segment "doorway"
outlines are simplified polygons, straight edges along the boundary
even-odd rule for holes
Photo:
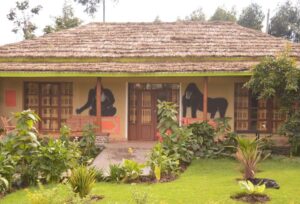
[[[171,83],[129,83],[129,104],[128,111],[129,109],[128,120],[128,140],[133,141],[152,141],[156,140],[157,126],[158,119],[157,114],[157,100],[173,102],[179,105],[179,84]]]

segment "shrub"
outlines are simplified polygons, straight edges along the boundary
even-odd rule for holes
[[[61,179],[61,175],[69,169],[74,168],[77,164],[77,159],[79,158],[80,154],[79,150],[75,147],[71,148],[73,144],[70,143],[67,147],[66,143],[60,140],[55,140],[51,138],[45,146],[40,146],[38,153],[38,160],[36,164],[36,167],[39,171],[43,179],[48,182],[57,182]]]
[[[96,126],[89,124],[85,126],[83,130],[83,136],[79,143],[79,147],[82,153],[82,157],[80,162],[83,164],[88,164],[90,163],[90,159],[93,158],[99,154],[100,150],[95,144],[96,136],[95,132]]]
[[[71,130],[68,126],[64,125],[62,125],[62,127],[60,129],[60,137],[59,139],[63,142],[64,142],[66,146],[68,146],[70,141],[70,138]]]
[[[263,159],[262,155],[261,144],[260,140],[255,140],[244,138],[239,137],[237,140],[238,144],[236,155],[236,157],[241,164],[242,164],[244,173],[244,179],[250,179],[254,178],[257,166],[258,163],[263,160],[270,155],[268,153]]]
[[[82,198],[86,197],[90,192],[92,189],[95,182],[95,173],[94,169],[90,169],[85,166],[80,166],[72,170],[72,174],[70,178],[69,177],[69,182],[73,190],[73,192],[77,194]]]
[[[66,200],[65,197],[58,196],[64,189],[64,188],[63,184],[60,184],[52,188],[47,189],[40,183],[38,183],[38,190],[34,191],[32,191],[26,190],[26,195],[28,199],[30,204],[50,204],[65,203]]]
[[[109,177],[107,178],[109,181],[116,182],[121,182],[122,180],[125,176],[125,172],[123,168],[122,168],[120,164],[111,164],[109,167]]]
[[[11,188],[12,183],[13,179],[13,175],[15,172],[15,167],[17,160],[18,159],[14,157],[9,154],[2,149],[4,148],[0,148],[0,193],[4,193],[5,191],[9,191]]]
[[[242,190],[245,190],[245,193],[248,194],[263,194],[265,190],[266,187],[265,184],[259,185],[255,185],[250,181],[239,181],[239,185]]]
[[[122,182],[130,182],[134,181],[140,177],[142,173],[142,171],[145,166],[145,165],[139,163],[132,160],[128,160],[126,159],[123,161],[122,168],[124,172],[124,179],[123,177]]]
[[[179,159],[174,156],[169,156],[168,151],[164,150],[161,143],[158,143],[153,147],[151,151],[149,160],[147,161],[147,165],[149,165],[151,169],[153,176],[155,176],[158,181],[160,180],[160,177],[168,175],[177,175],[179,172]]]
[[[20,174],[21,182],[20,180],[21,185],[25,186],[36,183],[38,178],[38,172],[34,167],[34,163],[36,160],[37,155],[40,144],[37,139],[38,132],[35,127],[35,126],[40,119],[32,110],[26,110],[19,113],[15,113],[14,115],[17,121],[16,125],[16,129],[9,133],[5,139],[4,143],[4,147],[7,152],[14,157],[18,158],[16,165],[16,173]]]

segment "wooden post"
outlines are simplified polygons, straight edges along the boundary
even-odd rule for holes
[[[208,94],[208,77],[204,77],[204,84],[203,99],[203,120],[206,121],[207,121],[207,110],[208,102],[207,104]]]
[[[102,128],[101,111],[101,103],[102,91],[101,78],[99,77],[97,78],[96,91],[96,111],[97,123],[99,127],[99,129],[98,129],[100,133],[102,132]]]

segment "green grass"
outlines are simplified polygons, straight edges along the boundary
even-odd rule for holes
[[[236,179],[241,177],[239,170],[239,166],[236,161],[227,159],[213,160],[195,160],[192,164],[180,178],[175,181],[169,183],[153,184],[139,184],[135,185],[123,184],[97,183],[91,194],[98,194],[106,197],[98,203],[132,203],[132,191],[147,192],[151,200],[161,204],[166,203],[170,204],[177,203],[201,204],[204,203],[212,204],[239,203],[230,199],[230,195],[240,192]],[[267,160],[262,163],[259,168],[260,172],[257,177],[271,178],[276,180],[281,187],[280,190],[272,189],[267,189],[266,192],[271,198],[271,203],[286,204],[300,204],[300,161],[298,160],[276,158]],[[25,190],[21,190],[6,196],[3,200],[0,200],[0,204],[17,204],[28,203]],[[64,196],[66,192],[62,191],[59,196]]]

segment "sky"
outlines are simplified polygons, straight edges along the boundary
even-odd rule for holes
[[[208,18],[214,13],[215,9],[220,6],[230,10],[233,6],[237,10],[239,15],[241,10],[252,2],[257,3],[261,5],[266,15],[269,8],[272,15],[279,4],[286,1],[284,0],[118,0],[117,3],[110,0],[106,0],[106,22],[152,22],[158,15],[161,21],[170,22],[175,21],[179,18],[183,18],[188,15],[193,11],[202,6],[204,12]],[[42,30],[45,26],[53,23],[55,16],[61,15],[64,2],[64,0],[29,0],[31,6],[42,5],[43,7],[39,16],[33,18],[33,22],[37,25],[39,29],[36,33],[38,36],[43,34]],[[2,4],[0,8],[0,23],[1,27],[0,34],[0,45],[21,41],[23,36],[21,34],[15,34],[11,31],[13,28],[13,23],[9,21],[6,17],[11,8],[15,7],[15,2],[18,0],[0,0]],[[94,18],[89,17],[86,13],[82,12],[85,8],[75,3],[72,4],[75,10],[75,15],[84,21],[84,24],[91,22],[102,21],[102,8],[100,4],[99,11]],[[72,0],[68,1],[73,2]]]

